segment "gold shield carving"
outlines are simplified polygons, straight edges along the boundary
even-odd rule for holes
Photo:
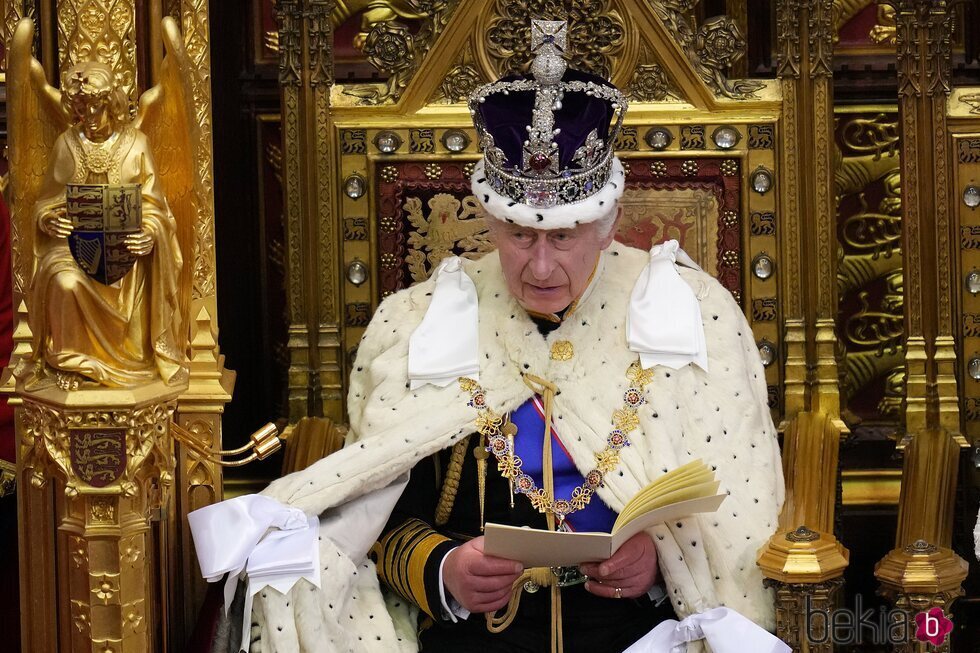
[[[102,488],[116,481],[125,470],[126,458],[125,443],[127,428],[99,428],[87,428],[69,429],[70,457],[72,469],[80,482],[93,487]]]

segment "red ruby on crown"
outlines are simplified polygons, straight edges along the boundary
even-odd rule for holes
[[[529,163],[531,169],[539,172],[548,168],[551,164],[551,158],[542,152],[536,152],[531,157]]]

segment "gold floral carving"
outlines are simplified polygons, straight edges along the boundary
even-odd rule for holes
[[[396,5],[405,5],[402,1],[390,2],[388,7],[395,15],[372,23],[364,34],[362,50],[368,61],[378,70],[389,75],[385,84],[363,84],[344,88],[343,93],[358,98],[359,103],[365,105],[387,104],[397,102],[431,47],[442,32],[459,3],[459,0],[411,0],[416,5],[425,10],[415,13],[394,10]],[[413,19],[420,21],[416,30],[396,18]]]
[[[431,10],[441,3],[437,1],[427,0],[334,0],[331,16],[333,27],[337,28],[354,16],[361,14],[360,31],[354,38],[353,46],[358,49],[363,49],[372,29],[375,25],[400,19],[411,20],[425,19],[425,12]]]
[[[124,632],[129,633],[135,633],[144,631],[145,613],[145,601],[141,600],[137,600],[122,605],[122,624]]]
[[[71,600],[71,617],[73,626],[76,632],[82,637],[88,637],[90,632],[91,625],[90,616],[90,609],[87,601],[75,600]]]
[[[95,598],[107,605],[119,591],[119,573],[103,573],[98,575],[93,575],[91,579],[92,583],[91,588],[91,592]]]
[[[77,63],[98,59],[112,68],[131,102],[136,104],[137,92],[135,9],[132,3],[121,0],[83,0],[79,2],[58,2],[58,43],[60,68],[64,71]]]
[[[116,501],[111,497],[95,497],[90,501],[89,508],[89,522],[93,524],[108,525],[114,524],[116,520]]]
[[[629,99],[641,102],[656,102],[678,98],[679,94],[672,84],[663,65],[656,58],[648,45],[644,44],[640,49],[639,62],[636,66],[626,90]]]
[[[755,97],[755,92],[764,86],[761,82],[749,80],[729,80],[724,71],[745,55],[745,41],[737,23],[729,16],[716,16],[708,19],[698,26],[691,20],[692,12],[699,0],[681,0],[672,2],[652,2],[651,6],[672,34],[701,78],[716,95],[736,99],[745,99]]]
[[[468,43],[456,62],[445,76],[443,81],[431,100],[434,103],[442,103],[455,104],[464,102],[477,87],[487,81],[484,77],[476,63],[476,58],[473,52],[472,43]]]

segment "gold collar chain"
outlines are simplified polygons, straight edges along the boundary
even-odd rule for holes
[[[607,436],[605,449],[594,454],[596,466],[585,475],[584,483],[574,489],[570,499],[555,499],[553,492],[538,487],[532,477],[522,471],[523,461],[516,454],[512,438],[507,437],[511,423],[487,405],[486,391],[475,381],[465,377],[459,379],[460,387],[471,395],[468,405],[478,410],[475,424],[478,431],[487,441],[486,450],[494,455],[501,475],[513,483],[518,493],[527,495],[533,506],[540,512],[553,515],[561,523],[567,515],[586,507],[598,487],[602,486],[605,475],[616,468],[620,461],[620,450],[630,445],[629,434],[639,426],[638,407],[645,403],[644,388],[652,380],[653,372],[643,370],[639,362],[635,360],[627,370],[626,376],[632,382],[623,394],[624,406],[613,411],[612,420],[614,427]],[[545,426],[550,433],[550,423]]]

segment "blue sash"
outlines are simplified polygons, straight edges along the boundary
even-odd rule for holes
[[[522,471],[533,478],[538,487],[543,488],[542,449],[544,430],[544,411],[539,397],[535,396],[511,413],[511,420],[518,429],[514,445],[517,456],[523,461]],[[570,500],[574,488],[584,483],[584,478],[570,457],[552,423],[552,458],[555,498]],[[567,516],[565,521],[570,530],[586,532],[610,532],[617,516],[595,493],[586,507]]]

